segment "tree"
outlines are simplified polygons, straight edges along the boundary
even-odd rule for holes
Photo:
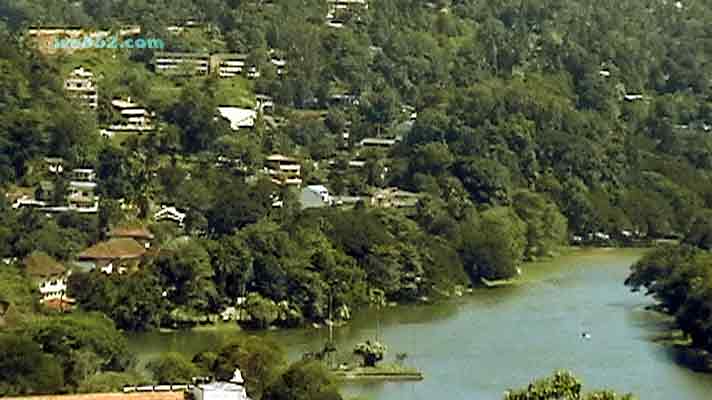
[[[508,204],[510,200],[511,183],[510,178],[509,171],[498,162],[494,160],[476,157],[458,161],[455,167],[455,174],[462,182],[474,201],[481,204],[502,205]]]
[[[0,395],[7,396],[27,394],[57,393],[62,390],[64,384],[62,368],[58,360],[51,355],[44,354],[39,344],[26,337],[13,334],[0,334],[0,356]]]
[[[293,364],[272,384],[267,389],[263,397],[264,400],[341,400],[342,398],[333,379],[321,362],[305,360]]]
[[[254,260],[249,248],[242,238],[236,235],[224,236],[217,241],[206,242],[206,247],[211,256],[211,263],[215,271],[214,280],[219,293],[224,297],[233,301],[239,297],[244,297],[247,284],[253,279],[254,275],[253,264]]]
[[[272,323],[276,321],[279,316],[279,309],[275,302],[256,293],[250,293],[247,297],[245,301],[244,307],[249,317],[249,322],[248,324],[258,329],[267,329]]]
[[[526,226],[516,214],[511,209],[500,207],[487,210],[478,216],[474,216],[464,222],[461,228],[459,248],[465,265],[472,278],[476,280],[480,278],[495,279],[510,278],[517,274],[517,266],[521,263],[526,244]]]
[[[684,240],[685,243],[707,250],[712,250],[712,211],[704,210],[694,220]]]
[[[100,314],[75,314],[67,316],[55,317],[30,321],[23,329],[23,334],[32,339],[42,347],[43,352],[53,355],[61,365],[65,384],[70,386],[75,387],[88,376],[92,369],[100,371],[124,371],[131,365],[133,361],[128,349],[126,340],[116,328],[112,321]]]
[[[522,190],[514,193],[512,203],[517,214],[527,226],[526,232],[527,244],[525,255],[529,257],[546,255],[560,245],[564,244],[567,238],[567,220],[559,211],[557,206],[549,201],[544,197],[540,195],[529,191]]]
[[[189,239],[184,241],[180,240],[175,241],[172,248],[168,247],[155,261],[155,266],[165,287],[168,288],[168,299],[176,305],[189,307],[199,311],[206,311],[214,309],[217,292],[213,281],[214,271],[210,263],[210,256],[202,245],[197,240]]]
[[[193,363],[180,353],[171,352],[162,354],[156,359],[150,361],[146,366],[147,370],[151,372],[155,381],[161,384],[172,384],[189,383],[193,377],[198,375],[198,369]]]
[[[385,354],[386,350],[386,346],[378,342],[365,341],[367,342],[360,343],[355,346],[353,353],[362,357],[363,359],[363,367],[375,367],[376,363],[382,360]]]
[[[240,183],[232,184],[217,193],[215,203],[207,213],[208,225],[211,233],[218,235],[230,234],[250,224],[254,224],[261,218],[265,216],[272,207],[271,195],[274,184],[260,181],[254,186],[248,186]]]
[[[612,391],[606,390],[591,392],[586,394],[582,392],[582,382],[569,372],[565,371],[557,371],[550,377],[537,380],[530,384],[527,389],[511,390],[507,391],[503,400],[635,400],[632,394],[619,395]]]
[[[221,118],[215,118],[217,111],[217,104],[213,96],[214,92],[210,82],[206,81],[202,88],[192,85],[186,86],[182,91],[179,99],[168,112],[165,119],[181,128],[181,141],[184,151],[191,153],[196,153],[208,149],[217,138],[229,134],[230,130],[228,122]]]
[[[217,379],[227,380],[232,378],[235,369],[239,368],[245,380],[248,393],[252,398],[260,398],[268,387],[277,377],[286,360],[284,350],[275,342],[269,339],[251,336],[245,338],[235,339],[221,347],[214,365],[214,372]]]

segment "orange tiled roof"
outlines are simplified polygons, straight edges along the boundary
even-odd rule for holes
[[[133,239],[129,238],[117,238],[104,242],[98,243],[80,253],[77,257],[81,260],[100,260],[123,259],[127,259],[140,258],[145,254],[146,250],[144,247]]]
[[[10,397],[5,399],[21,400],[184,400],[184,396],[183,392],[147,392],[143,393],[103,393],[87,394],[65,395],[48,395],[21,397]]]

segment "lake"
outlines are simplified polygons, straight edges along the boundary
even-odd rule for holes
[[[422,382],[387,382],[348,384],[343,387],[343,394],[375,400],[441,399],[446,400],[501,399],[505,389],[525,386],[533,378],[549,375],[556,369],[569,369],[584,381],[584,388],[610,388],[620,392],[632,392],[646,400],[706,400],[712,398],[712,375],[696,373],[676,363],[672,350],[656,341],[667,330],[667,319],[644,309],[652,301],[639,293],[631,293],[623,284],[632,263],[644,253],[641,249],[593,249],[577,251],[554,260],[525,265],[521,285],[491,289],[476,289],[473,293],[453,301],[436,305],[402,306],[384,309],[380,314],[380,330],[376,311],[360,312],[349,325],[335,329],[336,345],[342,351],[348,351],[358,342],[379,335],[388,347],[387,359],[392,360],[397,352],[407,353],[406,363],[420,369],[426,377]],[[178,351],[191,355],[199,351],[214,348],[225,338],[243,334],[231,323],[210,329],[174,332],[152,332],[130,336],[130,345],[143,362],[164,351]],[[328,336],[328,330],[309,328],[258,333],[272,337],[284,344],[291,357],[296,358],[303,352],[319,350]],[[590,339],[582,339],[582,332],[590,332]]]

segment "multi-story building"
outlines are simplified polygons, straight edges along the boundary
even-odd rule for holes
[[[97,184],[95,181],[96,175],[93,169],[75,169],[71,171],[71,179],[69,183],[69,189],[67,197],[67,202],[70,209],[85,210],[89,210],[98,209],[99,198],[96,194]]]
[[[211,65],[217,66],[217,75],[221,78],[230,78],[242,75],[247,69],[247,55],[245,54],[233,53],[235,54],[216,54],[211,57]]]
[[[114,133],[118,132],[131,133],[141,133],[155,130],[155,125],[151,122],[156,113],[151,113],[145,108],[136,103],[135,104],[130,97],[126,100],[120,99],[113,99],[112,104],[113,108],[119,113],[121,121],[118,123],[110,125],[108,129],[103,131],[105,135],[110,136]]]
[[[280,185],[294,185],[298,186],[302,184],[301,173],[301,166],[298,160],[281,155],[275,154],[266,159],[266,163],[265,171],[270,177],[273,183]]]
[[[67,301],[66,295],[67,287],[67,280],[71,272],[66,269],[63,265],[47,254],[42,252],[34,252],[26,257],[23,261],[26,271],[38,288],[41,298],[41,303],[46,303],[52,301]]]
[[[157,52],[154,57],[153,62],[154,68],[156,73],[169,74],[207,75],[210,70],[210,55],[207,53],[191,53],[169,52]]]
[[[64,89],[68,97],[75,99],[81,104],[89,108],[94,109],[98,108],[98,92],[93,73],[87,69],[79,67],[72,71],[69,77],[64,82]]]

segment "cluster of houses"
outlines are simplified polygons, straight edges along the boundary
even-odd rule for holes
[[[221,78],[230,78],[238,76],[244,76],[250,79],[258,78],[261,74],[256,65],[250,62],[248,54],[234,53],[208,53],[186,52],[157,52],[154,56],[152,63],[156,73],[163,74],[194,75],[206,75],[213,74]],[[278,76],[283,76],[286,72],[287,61],[278,55],[278,51],[271,49],[269,56],[269,61],[274,67]]]
[[[367,195],[359,196],[338,196],[332,195],[327,187],[323,185],[309,185],[301,189],[299,198],[302,209],[330,207],[352,207],[359,203],[375,208],[411,208],[416,207],[423,195],[407,191],[394,187],[378,189]]]
[[[341,28],[352,15],[357,15],[358,19],[358,13],[369,8],[367,0],[328,0],[328,9],[326,17],[326,22],[328,26],[336,28]]]
[[[41,304],[51,308],[67,310],[76,302],[67,295],[67,286],[69,277],[73,271],[80,271],[85,272],[95,270],[108,274],[122,274],[136,269],[144,257],[155,254],[151,246],[154,236],[151,232],[142,227],[134,226],[123,226],[111,230],[108,235],[108,240],[94,244],[82,251],[76,256],[76,260],[70,264],[65,265],[43,252],[34,252],[24,258],[22,262],[28,275],[39,290]]]
[[[82,67],[78,67],[71,72],[64,82],[64,89],[68,97],[74,99],[81,105],[96,111],[98,105],[98,91],[94,74],[89,70]]]
[[[15,198],[12,207],[16,209],[27,207],[35,208],[48,213],[69,212],[88,213],[92,214],[98,212],[100,199],[97,193],[96,175],[93,169],[80,168],[64,171],[64,160],[57,158],[44,158],[44,167],[48,173],[44,176],[68,178],[66,190],[57,187],[58,180],[41,180],[31,195],[24,194]]]
[[[102,135],[110,137],[117,133],[132,133],[139,134],[156,130],[154,122],[155,116],[155,112],[150,112],[144,107],[133,101],[131,97],[125,99],[118,98],[111,101],[112,109],[116,112],[118,120],[106,128],[101,130]]]

